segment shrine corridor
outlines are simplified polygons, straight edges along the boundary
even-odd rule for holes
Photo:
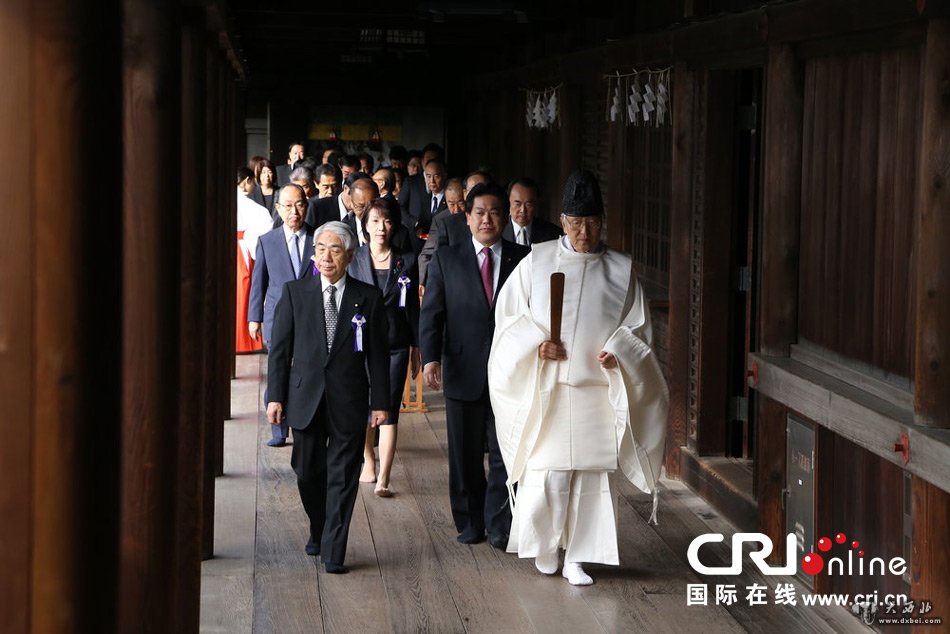
[[[261,397],[266,367],[266,355],[238,356],[237,377],[232,384],[232,420],[225,422],[225,475],[216,480],[215,557],[202,563],[201,632],[254,633],[333,632],[705,632],[869,632],[847,609],[774,606],[772,589],[787,578],[769,578],[746,571],[742,577],[706,579],[712,595],[716,583],[735,583],[739,600],[731,606],[687,607],[687,584],[701,582],[686,561],[687,546],[695,536],[712,531],[730,535],[735,529],[705,502],[678,481],[662,480],[658,526],[647,525],[652,500],[625,482],[619,486],[620,567],[588,566],[596,584],[582,588],[570,586],[560,575],[546,577],[536,572],[532,561],[499,552],[486,543],[466,547],[457,543],[448,504],[445,422],[441,394],[427,393],[428,414],[402,414],[391,488],[396,495],[388,500],[375,497],[372,484],[362,484],[354,513],[346,562],[349,575],[327,575],[303,549],[307,530],[290,462],[291,446],[275,449],[262,446],[271,433],[261,421]],[[748,606],[745,587],[754,583],[768,585],[767,605]],[[725,565],[728,549],[704,546],[708,565]]]

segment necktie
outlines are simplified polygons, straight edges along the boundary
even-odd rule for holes
[[[357,234],[357,225],[355,216],[354,212],[351,211],[347,213],[345,220],[346,223],[355,234]]]
[[[481,278],[485,294],[489,304],[492,304],[493,292],[493,277],[492,254],[490,247],[485,247],[481,250],[485,257],[480,269]]]
[[[327,347],[328,351],[332,348],[338,319],[338,309],[335,297],[336,287],[331,285],[327,289],[329,296],[328,300],[325,306],[325,315],[327,342]]]
[[[437,213],[438,208],[439,204],[439,200],[437,196],[433,194],[432,199],[432,205],[431,214],[434,215]]]
[[[295,276],[299,275],[300,265],[299,240],[299,236],[294,233],[291,249],[291,259]]]
[[[517,243],[521,245],[527,245],[526,227],[519,227],[517,238]]]

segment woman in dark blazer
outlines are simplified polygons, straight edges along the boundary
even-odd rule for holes
[[[396,445],[397,427],[407,369],[411,362],[414,377],[419,370],[418,329],[419,304],[418,291],[418,272],[416,258],[411,249],[404,249],[393,244],[392,238],[401,226],[400,206],[392,198],[379,198],[371,202],[363,216],[361,229],[368,235],[368,243],[358,249],[348,268],[349,275],[364,282],[375,285],[382,290],[389,326],[390,362],[390,409],[388,423],[379,429],[379,452],[380,466],[377,478],[374,451],[375,429],[368,426],[364,451],[364,464],[360,479],[364,482],[376,482],[375,493],[381,497],[390,497],[389,480]]]
[[[267,209],[273,219],[277,218],[276,203],[278,196],[278,187],[276,183],[276,171],[272,162],[267,159],[261,159],[257,164],[255,168],[255,176],[257,183],[257,187],[250,193],[249,197],[256,202]]]

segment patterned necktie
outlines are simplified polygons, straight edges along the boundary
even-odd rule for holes
[[[336,287],[332,285],[327,288],[330,297],[325,305],[325,315],[327,342],[327,347],[328,351],[332,348],[338,319],[338,307],[335,299]]]
[[[493,277],[492,252],[490,247],[485,247],[481,250],[485,257],[480,269],[481,278],[485,294],[489,304],[491,306],[493,295]]]
[[[517,243],[521,245],[527,245],[526,227],[519,227],[517,238]]]
[[[437,196],[434,193],[432,196],[432,204],[431,215],[435,215],[437,212],[439,204],[439,200]]]
[[[293,234],[293,242],[291,248],[291,259],[293,267],[293,271],[295,276],[299,275],[300,265],[299,240],[299,236],[297,234]]]

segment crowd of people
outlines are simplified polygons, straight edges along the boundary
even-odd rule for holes
[[[397,445],[397,431],[405,378],[421,371],[428,388],[443,391],[448,439],[449,501],[459,544],[481,543],[534,560],[541,574],[558,572],[574,586],[593,583],[583,563],[618,565],[615,476],[622,475],[654,498],[654,521],[666,430],[668,393],[652,347],[650,313],[630,258],[603,243],[604,208],[597,180],[589,171],[577,170],[565,183],[557,225],[539,216],[542,195],[536,182],[523,176],[502,186],[486,168],[450,179],[442,148],[433,143],[416,152],[395,145],[379,167],[371,154],[346,155],[328,148],[319,161],[304,156],[304,145],[293,143],[283,166],[258,156],[238,171],[238,352],[264,350],[269,354],[265,402],[271,447],[284,447],[293,428],[291,461],[310,526],[307,554],[321,557],[327,573],[343,573],[350,520],[360,482],[373,483],[379,498],[393,497],[390,476]]]

